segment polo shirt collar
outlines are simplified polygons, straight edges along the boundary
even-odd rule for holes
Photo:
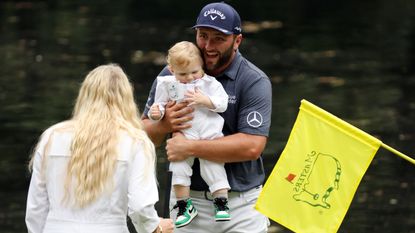
[[[218,77],[227,77],[233,80],[235,80],[237,73],[239,69],[240,65],[242,61],[242,56],[238,50],[236,53],[234,58],[231,64],[230,65],[222,74],[218,75]]]

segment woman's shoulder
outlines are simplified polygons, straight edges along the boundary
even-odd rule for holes
[[[43,138],[47,138],[54,133],[73,132],[73,121],[67,120],[69,121],[65,121],[57,123],[49,127],[43,132],[41,137]]]
[[[45,132],[56,131],[61,131],[59,132],[73,130],[74,123],[73,120],[68,120],[66,121],[59,122],[48,127],[45,131]]]
[[[36,147],[36,151],[37,151],[41,154],[45,153],[44,149],[46,145],[50,145],[49,148],[51,145],[50,142],[55,141],[57,140],[50,140],[53,138],[57,138],[59,142],[64,138],[65,140],[62,141],[69,141],[72,139],[73,127],[73,122],[71,121],[64,121],[55,124],[46,129],[42,134]]]

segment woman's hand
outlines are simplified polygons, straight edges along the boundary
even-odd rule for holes
[[[173,233],[174,227],[172,219],[168,218],[161,218],[160,220],[159,227],[153,232],[158,233]]]

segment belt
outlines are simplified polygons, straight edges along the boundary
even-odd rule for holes
[[[207,200],[213,200],[213,197],[210,191],[206,190],[204,191],[200,191],[190,190],[190,197],[206,199]],[[260,185],[249,190],[240,192],[230,190],[228,193],[228,198],[240,197],[247,193],[255,191],[263,187]]]

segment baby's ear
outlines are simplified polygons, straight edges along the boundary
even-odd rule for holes
[[[169,65],[167,67],[169,71],[173,74],[174,74],[174,72],[173,68]]]

